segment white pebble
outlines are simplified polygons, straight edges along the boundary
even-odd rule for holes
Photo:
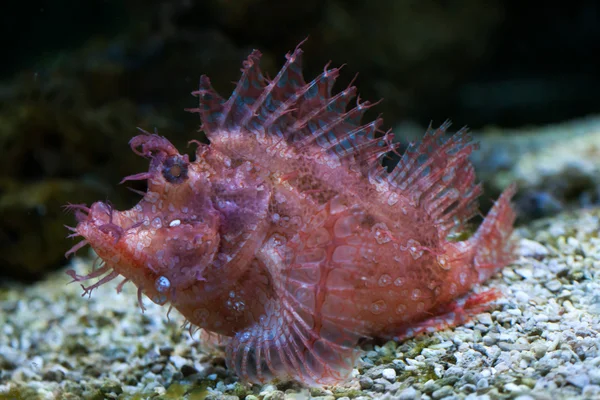
[[[382,377],[389,381],[395,381],[396,377],[396,372],[394,369],[390,368],[385,368],[387,369],[383,369],[382,373]]]
[[[521,239],[520,243],[519,252],[522,256],[527,257],[540,258],[548,255],[548,249],[540,243],[532,240],[526,239]]]
[[[518,303],[523,304],[527,303],[529,300],[529,295],[523,291],[516,291],[514,295]]]

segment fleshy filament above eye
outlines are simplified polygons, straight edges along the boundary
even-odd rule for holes
[[[178,184],[183,182],[188,179],[188,163],[180,156],[171,156],[164,161],[163,165],[162,174],[166,181],[170,183]]]

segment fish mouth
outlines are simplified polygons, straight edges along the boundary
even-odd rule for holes
[[[109,203],[99,202],[95,202],[89,207],[83,204],[69,204],[65,206],[65,210],[74,212],[77,223],[76,227],[66,227],[73,233],[67,236],[71,238],[80,237],[84,238],[64,254],[68,257],[89,243],[103,259],[104,257],[103,250],[113,251],[118,242],[129,232],[141,225],[143,222],[137,222],[125,221],[126,218]]]
[[[65,226],[72,232],[68,237],[73,238],[81,237],[83,239],[64,254],[67,258],[89,244],[97,254],[92,271],[86,275],[78,275],[72,268],[66,272],[72,278],[72,282],[84,282],[92,279],[99,278],[97,282],[88,286],[80,285],[83,289],[82,296],[87,295],[91,296],[93,290],[111,281],[122,274],[115,267],[121,262],[124,247],[119,243],[123,237],[137,228],[143,222],[133,223],[122,212],[116,211],[110,203],[96,202],[89,207],[83,204],[69,204],[64,207],[66,211],[74,212],[77,223],[76,227]],[[142,287],[138,286],[138,303],[143,312],[145,308],[142,302]],[[116,287],[117,292],[121,291],[124,284],[130,280],[127,276]]]

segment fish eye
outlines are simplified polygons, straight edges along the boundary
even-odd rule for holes
[[[188,163],[180,156],[171,156],[164,161],[162,170],[162,174],[165,179],[170,183],[179,184],[183,182],[188,179]]]

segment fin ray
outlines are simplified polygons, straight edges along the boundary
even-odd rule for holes
[[[477,213],[478,207],[477,199],[481,192],[481,186],[475,183],[475,176],[473,167],[468,157],[477,146],[464,128],[460,130],[448,139],[443,138],[451,123],[447,121],[435,130],[430,126],[422,140],[411,144],[403,155],[399,163],[387,177],[388,182],[414,205],[423,207],[439,228],[440,238],[445,238],[451,231],[463,228],[465,223]]]
[[[323,73],[307,84],[302,75],[300,43],[293,52],[286,55],[287,61],[271,82],[264,78],[258,64],[262,53],[255,49],[243,64],[242,75],[229,99],[225,101],[211,88],[209,78],[202,76],[199,88],[193,94],[199,97],[199,107],[187,110],[201,115],[203,129],[210,140],[218,135],[226,135],[238,132],[243,135],[252,135],[269,138],[274,144],[283,138],[299,151],[305,152],[310,147],[309,155],[323,152],[346,163],[355,163],[364,175],[381,170],[377,165],[383,155],[394,148],[389,141],[375,139],[381,123],[381,118],[365,124],[360,123],[365,111],[376,104],[358,100],[357,105],[346,112],[348,104],[356,95],[356,87],[352,85],[332,96],[332,89],[341,68],[324,69]]]

